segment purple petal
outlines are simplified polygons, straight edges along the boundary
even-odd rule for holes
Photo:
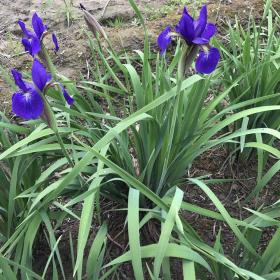
[[[209,42],[209,40],[207,39],[197,37],[193,39],[192,43],[199,45],[201,45],[205,44]]]
[[[58,81],[58,82],[60,85],[63,92],[64,97],[67,102],[69,105],[73,104],[74,100],[74,99],[70,97],[70,96],[67,92],[63,85]]]
[[[38,38],[40,39],[43,33],[47,28],[46,24],[44,27],[42,20],[37,14],[38,13],[34,13],[33,17],[32,18],[32,22],[33,28]]]
[[[37,37],[33,37],[31,42],[26,38],[22,38],[22,43],[25,48],[25,51],[27,51],[33,56],[39,52],[41,48],[41,44],[39,39]]]
[[[165,51],[167,46],[171,41],[171,37],[169,35],[169,31],[170,33],[171,29],[172,28],[168,27],[166,29],[159,34],[157,42],[159,47],[160,47],[162,51],[161,51],[160,55],[164,55],[163,54]]]
[[[212,73],[215,69],[217,65],[219,60],[220,54],[219,50],[216,48],[213,47],[207,52],[200,51],[199,56],[196,61],[196,71],[202,74],[208,74]]]
[[[27,37],[33,37],[37,35],[33,32],[26,29],[24,22],[18,21],[19,24],[22,30],[26,36]]]
[[[185,39],[187,42],[191,42],[193,40],[194,36],[194,25],[191,19],[188,15],[183,14],[183,15],[179,23],[179,25],[176,25],[176,31],[180,33]]]
[[[18,72],[13,69],[11,71],[14,77],[16,83],[22,91],[27,92],[31,92],[35,90],[35,87],[33,85],[23,81],[22,78],[22,74]]]
[[[52,78],[52,74],[50,73],[48,74],[47,75],[47,82],[49,82]]]
[[[54,43],[56,47],[55,50],[58,51],[59,49],[57,38],[53,32],[52,34],[52,38]]]
[[[12,108],[14,113],[19,116],[23,118],[28,120],[37,118],[42,114],[43,110],[43,101],[40,95],[35,91],[31,92],[33,93],[25,93],[17,92],[13,94],[12,101]]]
[[[27,88],[25,84],[22,80],[22,74],[18,72],[13,69],[11,69],[11,71],[13,75],[15,81],[18,86],[22,91],[26,92],[28,91]]]
[[[39,60],[35,58],[33,63],[32,70],[32,77],[33,81],[40,91],[42,92],[47,82],[48,77],[47,74],[47,73],[44,67],[39,61]]]
[[[30,54],[31,55],[32,55],[32,51],[31,44],[27,38],[22,38],[22,43],[25,49],[26,52],[27,50]]]
[[[183,11],[183,15],[187,15],[192,21],[193,23],[194,20],[189,14],[187,11],[186,7],[184,7]]]
[[[37,37],[33,37],[32,41],[31,42],[31,55],[33,56],[37,54],[40,50],[41,49],[41,45],[40,41]]]
[[[206,26],[207,22],[207,5],[203,6],[200,12],[200,16],[199,17],[194,23],[194,29],[195,29],[194,33],[194,37],[200,37]]]
[[[216,31],[216,27],[215,25],[211,23],[207,23],[205,28],[201,36],[201,37],[205,39],[209,39],[214,36],[214,35]]]

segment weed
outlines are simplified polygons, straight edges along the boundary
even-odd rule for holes
[[[137,18],[133,18],[131,22],[131,25],[135,26],[139,26],[141,23],[139,19]]]
[[[118,16],[115,20],[116,21],[108,20],[108,22],[109,26],[114,27],[119,27],[124,25],[124,22],[122,18]]]
[[[151,2],[147,3],[145,9],[145,13],[148,19],[152,20],[157,18],[161,15],[165,15],[167,14],[178,7],[182,7],[187,5],[193,9],[196,7],[202,6],[203,5],[209,2],[208,0],[194,0],[196,1],[190,0],[167,0],[163,6],[162,8],[156,9],[154,8]]]

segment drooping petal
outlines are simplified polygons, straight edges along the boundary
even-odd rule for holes
[[[39,60],[35,58],[33,63],[32,70],[32,77],[33,81],[40,91],[42,92],[47,82],[48,78],[47,73],[44,67],[39,61]]]
[[[176,31],[180,33],[185,39],[186,41],[190,43],[193,40],[194,36],[194,25],[191,19],[188,15],[183,14],[183,15],[180,21],[179,20],[179,25],[176,25]]]
[[[18,72],[13,69],[11,69],[11,71],[13,75],[15,81],[18,86],[22,91],[26,92],[28,91],[27,88],[25,84],[22,80],[22,74]]]
[[[56,51],[60,50],[59,49],[57,38],[53,32],[52,34],[52,38],[54,43],[56,47],[55,48]]]
[[[210,41],[208,39],[200,38],[201,37],[197,37],[193,39],[192,43],[199,45],[202,45],[207,43]]]
[[[26,29],[24,22],[18,21],[19,24],[26,37],[33,37],[37,35],[33,32]]]
[[[214,47],[210,48],[207,52],[201,51],[199,54],[199,56],[196,61],[196,71],[202,74],[208,74],[212,73],[215,69],[218,63],[220,55],[220,53],[218,49]]]
[[[19,116],[23,118],[28,120],[37,118],[42,114],[43,110],[43,101],[40,95],[35,91],[34,91],[30,93],[25,93],[17,92],[13,94],[12,101],[12,108],[14,113]]]
[[[200,37],[206,26],[207,22],[207,5],[204,5],[201,9],[199,18],[194,22],[194,29],[195,29],[194,33],[194,37]]]
[[[26,38],[22,38],[22,43],[25,49],[26,52],[27,50],[30,54],[31,56],[32,54],[32,50],[30,41]]]
[[[183,11],[183,15],[187,15],[192,21],[193,23],[194,20],[189,14],[187,11],[186,7],[184,7]]]
[[[41,49],[41,45],[40,41],[37,37],[33,37],[31,43],[31,53],[29,53],[33,56],[37,54],[40,50]]]
[[[31,41],[26,38],[22,38],[22,43],[25,48],[25,51],[27,51],[33,56],[37,54],[40,50],[41,48],[41,44],[39,39],[35,36],[34,38],[33,36]]]
[[[70,96],[62,84],[58,81],[58,82],[60,85],[65,99],[69,105],[73,104],[73,103],[75,100],[71,97]]]
[[[160,55],[164,55],[163,54],[165,51],[167,46],[171,41],[171,37],[169,35],[169,31],[170,33],[171,29],[172,28],[168,27],[166,29],[159,34],[157,42],[159,47],[160,47],[162,51],[161,51]]]
[[[18,72],[13,69],[11,71],[15,80],[16,83],[21,90],[25,92],[31,92],[35,90],[35,87],[33,85],[23,81],[22,78],[22,74]]]
[[[44,27],[42,20],[37,14],[38,13],[34,13],[33,17],[32,18],[32,22],[33,28],[38,38],[39,39],[40,39],[43,33],[47,28],[46,24]]]
[[[216,31],[216,27],[215,25],[211,23],[207,23],[205,28],[201,36],[201,38],[208,39],[208,40],[212,37],[213,37]]]

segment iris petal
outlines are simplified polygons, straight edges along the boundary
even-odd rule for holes
[[[57,38],[53,32],[52,34],[52,38],[54,43],[56,47],[55,50],[58,51],[59,49]]]
[[[162,56],[165,51],[167,46],[171,41],[171,37],[169,35],[170,30],[171,32],[171,28],[169,27],[167,28],[159,34],[157,42],[162,51],[160,54],[160,56],[161,54]]]
[[[27,50],[30,54],[31,55],[32,55],[32,51],[31,44],[27,38],[22,38],[22,43],[25,49],[26,52]]]
[[[31,92],[35,90],[35,87],[33,85],[23,81],[22,78],[22,74],[18,72],[13,69],[11,71],[14,77],[16,83],[22,91],[27,92]]]
[[[197,37],[193,39],[192,43],[199,45],[201,45],[205,44],[209,42],[209,40],[207,39]]]
[[[47,28],[46,24],[44,27],[42,20],[37,14],[38,13],[34,13],[33,17],[32,18],[32,22],[33,28],[38,38],[40,39],[43,33]]]
[[[194,22],[194,29],[195,29],[194,33],[194,37],[200,37],[206,26],[207,22],[207,5],[204,5],[201,9],[199,18]]]
[[[39,89],[42,92],[47,82],[48,77],[47,74],[47,73],[44,67],[39,61],[39,60],[35,58],[33,63],[32,70],[32,77],[33,81],[35,84]]]
[[[52,74],[50,73],[48,74],[47,75],[47,82],[49,82],[52,78]]]
[[[37,35],[35,33],[30,31],[26,29],[24,22],[18,21],[19,24],[22,30],[26,36],[27,37],[33,37]]]
[[[26,38],[22,38],[22,43],[25,48],[25,51],[27,51],[33,56],[37,54],[40,50],[41,49],[41,45],[40,41],[37,37],[33,37],[31,42]]]
[[[196,71],[202,74],[208,74],[212,73],[215,69],[217,65],[219,60],[220,54],[219,50],[216,48],[212,47],[207,53],[202,51],[200,52],[196,62]]]
[[[186,7],[184,7],[183,12],[183,14],[188,16],[192,21],[193,23],[194,20],[189,14],[187,11]]]
[[[58,82],[60,85],[65,99],[69,105],[73,104],[73,103],[75,100],[71,97],[70,96],[64,87],[60,82]]]
[[[33,37],[32,41],[31,42],[31,53],[29,53],[33,56],[37,54],[40,50],[41,49],[41,45],[40,41],[37,37]]]
[[[13,69],[11,69],[11,71],[13,75],[15,81],[18,86],[21,90],[26,92],[27,91],[28,91],[26,86],[24,82],[22,80],[22,74],[18,72]]]
[[[209,39],[214,36],[214,35],[216,31],[216,27],[215,25],[211,23],[207,23],[205,28],[201,36],[201,37],[205,39]]]
[[[193,40],[194,36],[194,27],[193,23],[191,19],[188,15],[183,14],[183,15],[179,23],[179,27],[177,24],[176,27],[176,31],[180,33],[185,39],[187,42],[191,42]]]
[[[14,93],[12,99],[12,108],[14,113],[19,116],[23,118],[28,120],[37,118],[42,114],[43,110],[43,101],[40,95],[35,91],[31,92],[33,93],[28,93],[22,94],[24,93],[18,92]]]

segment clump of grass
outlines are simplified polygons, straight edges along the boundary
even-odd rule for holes
[[[120,27],[124,25],[124,21],[123,20],[119,15],[114,21],[110,19],[107,21],[109,26],[113,27],[117,28],[115,27]]]

